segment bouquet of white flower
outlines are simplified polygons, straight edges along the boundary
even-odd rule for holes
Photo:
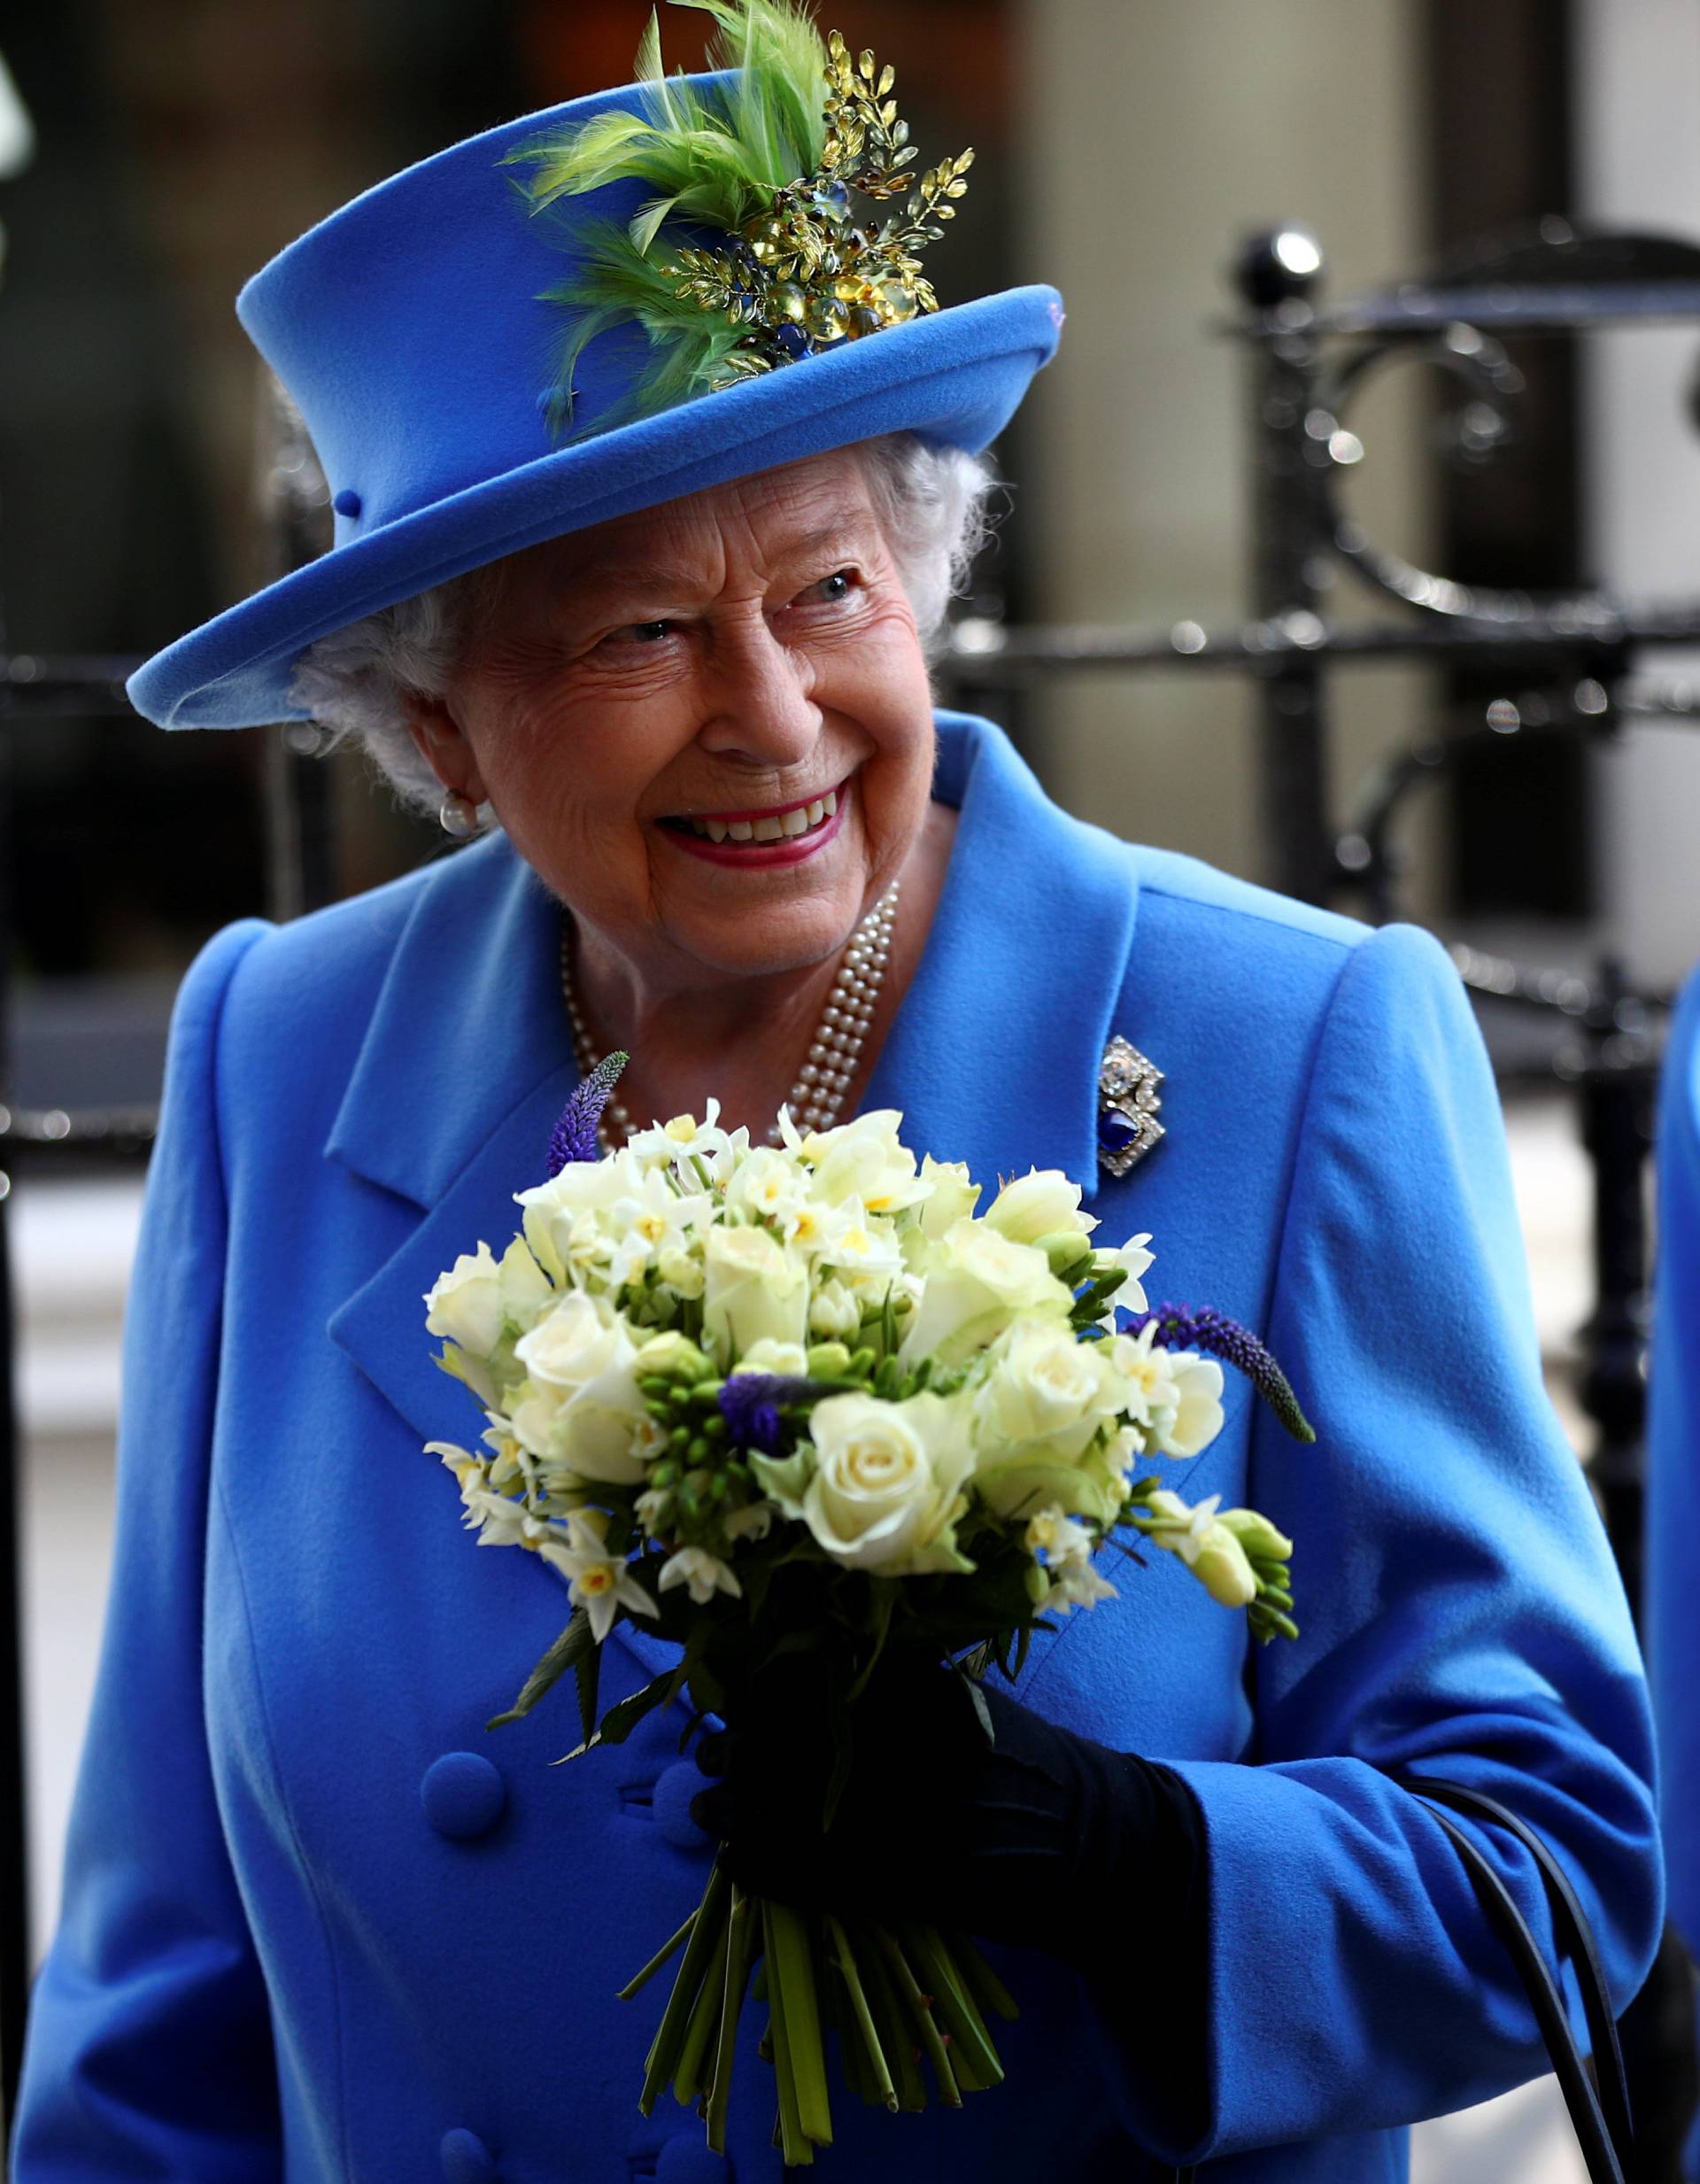
[[[982,1676],[993,1663],[1013,1679],[1043,1618],[1114,1594],[1093,1557],[1119,1528],[1175,1554],[1224,1605],[1245,1608],[1257,1637],[1293,1636],[1287,1539],[1256,1511],[1187,1504],[1140,1460],[1196,1454],[1222,1427],[1220,1356],[1245,1370],[1299,1438],[1312,1437],[1283,1375],[1256,1339],[1219,1314],[1148,1308],[1139,1280],[1152,1262],[1143,1235],[1112,1251],[1093,1247],[1078,1188],[1055,1171],[1006,1182],[983,1216],[965,1167],[913,1158],[889,1110],[804,1136],[782,1112],[777,1149],[686,1116],[649,1129],[599,1159],[596,1125],[623,1057],[613,1057],[579,1088],[554,1135],[549,1181],[518,1193],[524,1228],[498,1261],[483,1243],[440,1277],[427,1298],[429,1331],[448,1340],[439,1359],[483,1405],[483,1453],[437,1442],[480,1543],[532,1550],[568,1583],[574,1615],[499,1723],[520,1717],[571,1669],[587,1750],[622,1740],[643,1715],[686,1692],[695,1708],[737,1716],[739,1689],[778,1652],[820,1648],[838,1740],[823,1828],[850,1774],[855,1703],[888,1647]],[[715,1863],[699,1908],[622,1995],[684,1951],[639,2095],[645,2114],[670,2081],[681,2103],[701,2098],[710,2145],[722,2152],[736,2028],[751,1974],[767,2001],[784,2160],[802,2164],[831,2138],[823,2023],[838,2026],[850,2083],[889,2108],[923,2106],[923,2053],[947,2103],[1003,2076],[985,2020],[1016,2008],[966,1936],[804,1914],[739,1891]],[[682,1644],[679,1663],[599,1716],[599,1647],[622,1613]]]

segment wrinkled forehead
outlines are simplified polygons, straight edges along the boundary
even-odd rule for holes
[[[516,599],[540,591],[602,595],[715,582],[732,573],[754,576],[782,573],[833,554],[866,555],[883,538],[867,461],[854,445],[720,484],[546,541],[496,564],[501,594]]]

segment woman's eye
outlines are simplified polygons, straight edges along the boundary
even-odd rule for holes
[[[671,632],[674,625],[665,619],[627,625],[612,632],[614,641],[644,645],[663,642]]]
[[[800,597],[802,601],[819,603],[836,604],[848,598],[855,587],[856,580],[854,572],[846,569],[835,572],[808,588]]]

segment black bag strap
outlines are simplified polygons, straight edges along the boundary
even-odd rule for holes
[[[1582,2060],[1557,1981],[1534,1937],[1495,1869],[1475,1842],[1441,1809],[1434,1815],[1455,1845],[1489,1918],[1516,1963],[1537,2019],[1593,2184],[1625,2184],[1612,2129]],[[1622,2126],[1624,2150],[1628,2146],[1628,2103],[1609,2001],[1584,1915],[1555,1859],[1521,1823],[1480,1793],[1429,1777],[1410,1777],[1404,1783],[1415,1794],[1504,1824],[1531,1849],[1549,1888],[1557,1931],[1575,1961],[1602,2080]],[[1610,2029],[1603,2040],[1596,2025],[1596,2015]]]
[[[1634,2136],[1633,2117],[1617,2025],[1592,1932],[1567,1874],[1545,1842],[1526,1822],[1499,1801],[1475,1788],[1423,1777],[1409,1777],[1410,1785],[1424,1794],[1503,1827],[1520,1841],[1534,1861],[1546,1882],[1558,1948],[1569,1957],[1578,1982],[1592,2048],[1598,2095],[1607,2128],[1619,2149],[1627,2148]]]
[[[1504,1941],[1524,1982],[1583,2154],[1591,2184],[1625,2184],[1619,2150],[1627,2154],[1633,2134],[1629,2098],[1615,2018],[1591,1930],[1568,1877],[1543,1840],[1511,1810],[1480,1791],[1436,1777],[1409,1776],[1402,1785],[1425,1799],[1505,1828],[1527,1849],[1546,1884],[1559,1952],[1569,1957],[1578,1979],[1599,2084],[1597,2093],[1580,2052],[1557,1980],[1512,1896],[1480,1847],[1441,1810],[1434,1815],[1453,1842],[1494,1927]],[[1191,2167],[1173,2171],[1174,2184],[1194,2184],[1196,2171]]]

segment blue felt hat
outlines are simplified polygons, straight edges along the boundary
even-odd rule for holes
[[[575,371],[574,437],[563,445],[551,426],[550,397],[563,344],[560,305],[544,300],[569,265],[574,225],[594,219],[629,221],[648,193],[638,181],[611,182],[539,219],[503,160],[529,139],[613,109],[642,112],[643,89],[630,85],[533,114],[458,144],[365,193],[288,247],[246,285],[236,301],[240,321],[299,407],[326,473],[336,513],[335,545],[326,554],[194,631],[143,664],[127,686],[137,711],[163,727],[237,727],[299,716],[288,693],[295,660],[307,645],[366,615],[512,552],[647,506],[899,430],[978,453],[997,435],[1056,345],[1062,314],[1054,290],[1030,285],[916,317],[633,422],[596,427],[618,413],[645,351],[641,335],[618,328],[591,341]],[[687,79],[703,91],[718,79]]]

